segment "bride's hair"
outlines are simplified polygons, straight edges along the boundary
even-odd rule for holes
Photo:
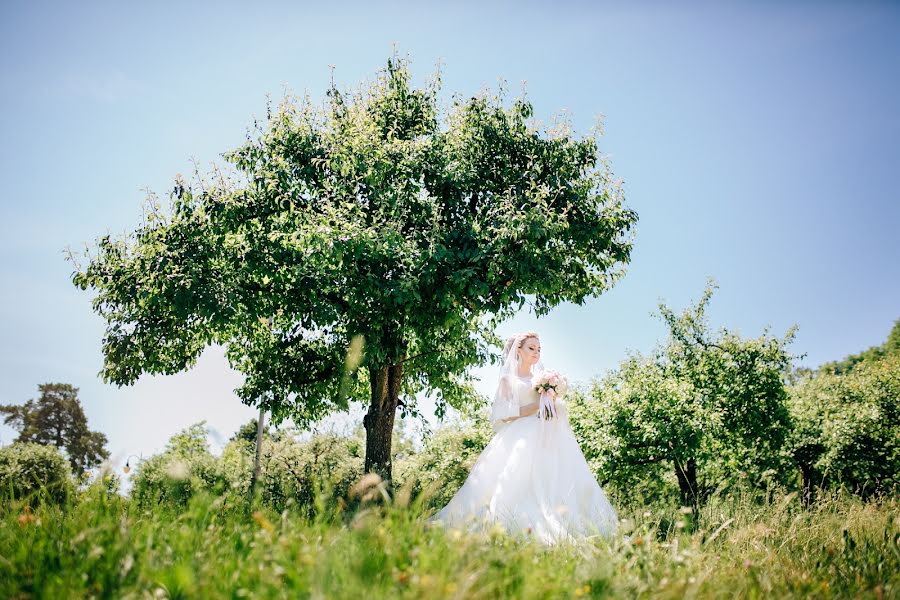
[[[503,354],[504,361],[513,348],[517,349],[522,347],[527,339],[533,338],[540,339],[538,333],[534,331],[528,331],[510,336],[507,338]]]

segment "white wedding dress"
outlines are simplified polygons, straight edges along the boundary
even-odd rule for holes
[[[539,393],[531,386],[531,378],[516,375],[511,378],[520,389],[506,399],[495,398],[490,422],[496,433],[476,461],[463,485],[445,507],[429,518],[429,522],[471,531],[482,530],[499,524],[509,533],[531,536],[547,545],[597,536],[611,538],[618,530],[618,516],[588,465],[569,424],[568,413],[563,399],[556,399],[557,417],[547,421],[530,414],[504,423],[505,418],[519,414],[519,408],[539,401]]]

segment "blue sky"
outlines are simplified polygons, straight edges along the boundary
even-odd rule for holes
[[[176,173],[192,173],[192,156],[204,170],[240,143],[254,119],[265,116],[266,93],[277,103],[286,88],[322,100],[333,70],[337,85],[348,89],[374,77],[395,48],[410,59],[415,82],[422,85],[442,63],[443,99],[505,82],[511,100],[525,88],[539,118],[548,123],[563,113],[582,134],[603,114],[602,148],[639,219],[629,273],[613,291],[582,306],[562,306],[538,321],[526,309],[501,329],[501,335],[528,328],[541,331],[544,362],[583,382],[616,366],[629,349],[648,352],[665,331],[653,314],[660,299],[679,309],[701,295],[707,275],[720,283],[710,309],[711,323],[757,337],[768,324],[776,335],[799,325],[794,351],[811,367],[882,342],[900,312],[900,203],[894,177],[900,164],[900,5],[886,2],[550,3],[258,3],[78,3],[4,2],[0,8],[0,144],[2,284],[0,316],[0,403],[19,403],[36,396],[38,383],[60,381],[77,385],[91,426],[107,434],[114,460],[155,453],[176,431],[204,418],[211,427],[214,448],[256,413],[231,392],[241,382],[216,347],[207,351],[193,371],[170,377],[143,377],[132,387],[105,386],[98,377],[104,324],[90,309],[90,294],[74,289],[62,249],[135,228],[146,187],[164,197]],[[475,370],[485,395],[493,393],[494,368]],[[361,417],[357,413],[325,423],[338,428]],[[0,425],[0,444],[11,442],[15,433]],[[423,399],[422,408],[433,424],[433,404]]]

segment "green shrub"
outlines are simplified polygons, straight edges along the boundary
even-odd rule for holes
[[[172,437],[163,453],[151,457],[139,463],[132,479],[133,484],[131,496],[141,508],[161,504],[176,506],[185,506],[193,495],[199,491],[225,490],[224,482],[216,459],[209,451],[205,426],[203,422],[193,425]]]
[[[364,444],[358,437],[344,437],[333,434],[318,434],[307,440],[298,440],[288,435],[276,435],[263,440],[259,480],[257,484],[259,497],[265,505],[275,510],[282,510],[289,504],[295,504],[304,512],[310,515],[314,512],[317,489],[321,489],[332,504],[346,496],[350,487],[362,476]],[[255,445],[237,438],[226,446],[219,460],[220,470],[229,490],[237,498],[247,498],[252,474]]]
[[[0,448],[0,493],[4,498],[24,499],[38,503],[45,499],[53,503],[60,503],[71,497],[75,490],[75,484],[68,461],[56,447],[33,443],[14,443],[8,446]]]
[[[800,466],[807,494],[815,487],[832,487],[843,484],[853,491],[865,497],[875,493],[896,492],[900,486],[900,356],[892,355],[880,360],[859,362],[850,370],[843,374],[820,372],[797,383],[791,390],[789,405],[794,424],[791,442],[794,455]]]
[[[445,505],[461,487],[479,456],[489,442],[493,434],[485,415],[479,413],[474,419],[463,421],[456,425],[447,425],[438,429],[426,441],[422,451],[405,455],[394,463],[394,477],[398,488],[408,486],[412,495],[416,496],[424,492],[429,495],[425,503],[426,507],[440,508]]]

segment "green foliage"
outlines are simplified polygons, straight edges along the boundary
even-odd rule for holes
[[[256,418],[254,418],[242,426],[230,439],[232,441],[239,440],[243,440],[255,446],[257,440],[258,428],[258,422]],[[267,425],[263,431],[263,438],[265,439],[269,434],[269,428]]]
[[[6,501],[10,499],[22,499],[34,505],[44,500],[56,503],[62,503],[75,492],[76,486],[68,462],[56,447],[29,442],[18,442],[0,448],[0,497]]]
[[[757,339],[745,339],[725,329],[715,336],[709,332],[705,314],[714,286],[710,281],[699,303],[678,315],[661,303],[660,311],[669,329],[669,338],[649,359],[636,355],[624,360],[617,371],[595,384],[587,396],[574,396],[570,413],[573,426],[582,441],[585,453],[601,477],[624,494],[637,485],[652,498],[663,496],[673,480],[665,476],[666,469],[674,473],[682,504],[694,503],[710,495],[716,489],[745,482],[762,489],[788,485],[793,475],[793,463],[785,446],[790,427],[784,381],[790,366],[791,356],[786,349],[794,334],[792,329],[783,340],[765,333]]]
[[[884,358],[858,361],[850,371],[822,371],[799,382],[791,390],[790,405],[795,427],[791,440],[793,452],[811,484],[828,487],[844,484],[857,493],[867,496],[873,493],[896,493],[900,488],[900,354],[888,354]]]
[[[18,430],[17,442],[42,444],[55,446],[65,453],[75,474],[79,476],[87,470],[99,464],[110,455],[104,447],[108,439],[103,433],[88,430],[87,420],[77,395],[78,389],[69,384],[57,383],[47,383],[38,386],[40,397],[36,400],[32,399],[21,405],[0,405],[0,414],[5,414],[5,423]]]
[[[303,441],[284,435],[263,441],[260,478],[257,482],[257,489],[263,504],[279,511],[290,505],[295,505],[298,509],[310,515],[322,508],[315,505],[317,493],[327,498],[328,507],[333,507],[339,498],[346,497],[350,488],[363,475],[363,458],[364,442],[358,435],[349,438],[332,434],[320,434]],[[220,460],[220,469],[235,500],[247,499],[253,465],[254,446],[241,440],[226,445]]]
[[[346,498],[351,487],[363,474],[364,441],[360,432],[348,437],[331,434],[317,434],[303,441],[279,431],[263,438],[257,493],[262,504],[276,511],[291,506],[310,515],[335,506],[340,498]],[[137,505],[144,508],[161,505],[183,510],[197,493],[222,493],[231,505],[247,505],[255,451],[255,436],[252,442],[237,435],[224,448],[220,457],[209,453],[206,428],[199,422],[170,438],[165,451],[140,462],[133,477],[131,496]],[[327,497],[327,506],[317,506],[314,501]]]
[[[152,507],[160,504],[185,507],[190,499],[198,492],[217,489],[221,491],[224,487],[224,481],[219,470],[216,459],[209,451],[204,422],[193,425],[177,434],[170,439],[164,452],[139,462],[132,478],[131,496],[139,507]]]
[[[423,495],[423,501],[427,506],[439,508],[445,505],[463,484],[475,462],[492,437],[493,433],[486,418],[472,420],[467,420],[456,426],[443,426],[426,439],[424,447],[421,451],[409,454],[395,463],[396,479],[400,486],[407,489],[415,496]]]
[[[666,376],[663,368],[652,360],[634,356],[623,362],[618,371],[593,386],[587,393],[574,389],[569,398],[570,422],[587,460],[612,496],[643,502],[660,503],[677,495],[679,490],[677,478],[673,477],[675,460],[684,466],[689,458],[702,462],[709,457],[709,439],[721,431],[718,415],[701,405],[689,384]]]

